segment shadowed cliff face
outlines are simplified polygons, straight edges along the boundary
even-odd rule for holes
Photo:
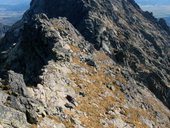
[[[2,68],[2,75],[5,74],[5,71],[12,70],[18,73],[22,73],[24,77],[25,82],[28,86],[36,86],[40,82],[40,79],[39,76],[42,74],[42,70],[45,65],[48,65],[48,62],[49,60],[54,60],[54,61],[61,60],[66,58],[64,58],[66,54],[68,55],[69,58],[69,54],[68,51],[64,50],[60,41],[60,37],[54,28],[50,28],[50,26],[52,25],[47,16],[46,15],[35,16],[28,23],[23,24],[22,29],[20,30],[19,38],[14,37],[10,40],[10,38],[9,39],[10,41],[12,41],[11,44],[7,45],[5,44],[7,40],[6,40],[6,38],[8,39],[8,36],[4,38],[4,40],[2,40],[1,48],[4,53],[1,53],[1,60],[0,60]],[[14,41],[13,38],[15,38],[15,41],[19,41],[17,43],[12,42]],[[12,47],[12,50],[8,49],[9,47]],[[8,53],[5,52],[6,49],[8,51]],[[44,26],[46,26],[45,28]],[[62,54],[63,51],[63,54]]]
[[[140,8],[134,1],[135,0],[126,0],[128,1],[120,0],[119,1],[113,0],[100,1],[98,0],[74,0],[72,1],[68,0],[60,1],[52,0],[49,2],[44,0],[40,1],[36,0],[31,2],[31,7],[30,14],[41,13],[46,13],[48,17],[66,17],[81,33],[87,40],[95,45],[97,49],[100,49],[101,45],[100,36],[98,37],[96,36],[102,34],[104,30],[103,29],[109,30],[111,26],[109,26],[109,23],[111,24],[115,23],[116,25],[122,27],[121,23],[123,19],[124,20],[130,25],[136,24],[137,25],[142,25],[143,21],[144,21],[143,18],[147,18],[148,21],[150,21],[156,25],[159,26],[157,19],[152,16],[153,15],[148,12],[143,12]],[[167,27],[167,25],[164,29],[168,31]],[[139,16],[134,16],[137,15]],[[107,20],[107,25],[106,23]]]
[[[92,127],[101,128],[106,126],[123,128],[125,126],[130,127],[168,127],[170,115],[168,107],[170,107],[170,65],[169,42],[170,38],[169,33],[169,28],[163,20],[158,20],[148,12],[143,12],[137,4],[132,0],[36,0],[32,0],[30,9],[26,12],[21,20],[12,26],[0,43],[0,72],[1,70],[0,93],[4,93],[4,97],[0,101],[3,102],[1,108],[8,112],[8,108],[14,116],[20,112],[23,119],[14,127],[18,127],[22,124],[24,128],[34,124],[40,127],[51,127],[54,125],[57,127]],[[3,121],[10,120],[10,116],[7,116]],[[25,127],[22,122],[27,122]],[[3,115],[0,112],[0,120]],[[14,108],[17,112],[10,109]]]
[[[46,1],[36,1],[36,0],[31,3],[33,9],[30,11],[30,15],[32,13],[40,13],[42,12],[47,14],[49,18],[50,17],[67,17],[68,20],[80,31],[89,42],[94,43],[96,48],[99,49],[101,46],[100,42],[98,41],[98,37],[96,37],[100,32],[100,28],[101,30],[103,26],[101,26],[103,23],[102,19],[100,19],[100,17],[101,15],[104,19],[104,16],[108,18],[108,20],[110,20],[117,21],[118,19],[113,9],[112,3],[116,4],[120,4],[121,2],[120,0],[119,2],[107,0],[105,2],[101,1],[89,0],[91,1],[81,0],[75,0],[71,1],[69,0],[59,1],[53,0],[49,3]]]
[[[9,26],[5,25],[4,25],[0,23],[0,39],[3,37],[8,30],[9,28]]]

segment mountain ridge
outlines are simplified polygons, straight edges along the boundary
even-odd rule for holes
[[[2,40],[0,44],[0,92],[3,96],[0,100],[0,108],[6,113],[10,113],[12,116],[0,114],[0,121],[2,126],[6,128],[21,127],[25,128],[34,127],[76,127],[83,128],[94,127],[98,128],[109,127],[107,128],[117,127],[122,128],[126,126],[127,128],[140,127],[145,128],[160,127],[165,128],[169,126],[170,116],[169,108],[170,106],[170,76],[169,43],[169,28],[164,21],[156,19],[151,13],[142,11],[134,0],[108,0],[104,1],[98,0],[61,0],[63,1],[52,0],[48,1],[44,0],[32,0],[30,9],[26,11],[22,19],[13,25]],[[22,118],[20,120],[15,119],[16,115]]]

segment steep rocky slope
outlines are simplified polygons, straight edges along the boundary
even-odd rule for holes
[[[44,0],[32,0],[30,9],[24,15],[22,19],[12,26],[0,43],[0,75],[1,79],[0,83],[0,127],[9,128],[66,128],[101,128],[105,127],[112,128],[155,128],[159,127],[164,128],[168,128],[170,121],[170,52],[170,35],[170,30],[164,21],[155,19],[149,12],[143,12],[137,4],[132,0],[52,0],[48,1]]]

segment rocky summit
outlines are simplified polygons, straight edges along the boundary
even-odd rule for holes
[[[142,11],[134,0],[36,0],[31,0],[30,9],[26,11],[22,19],[12,26],[1,40],[0,45],[0,128],[169,128],[170,120],[170,29],[163,19],[157,20],[151,13]]]

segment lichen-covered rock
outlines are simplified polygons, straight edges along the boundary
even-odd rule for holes
[[[53,128],[66,128],[64,124],[60,123],[57,124],[57,122],[54,122],[56,121],[48,118],[44,118],[38,126],[38,128],[43,128],[44,126],[44,128],[48,127]]]
[[[9,71],[8,74],[8,83],[9,87],[12,92],[13,93],[17,95],[27,96],[28,98],[29,95],[27,91],[26,85],[24,81],[23,76],[22,74],[18,74],[12,71]]]
[[[0,119],[1,125],[5,127],[5,128],[10,127],[21,128],[19,127],[27,128],[29,127],[29,123],[28,125],[25,114],[18,111],[2,105],[0,105]]]

